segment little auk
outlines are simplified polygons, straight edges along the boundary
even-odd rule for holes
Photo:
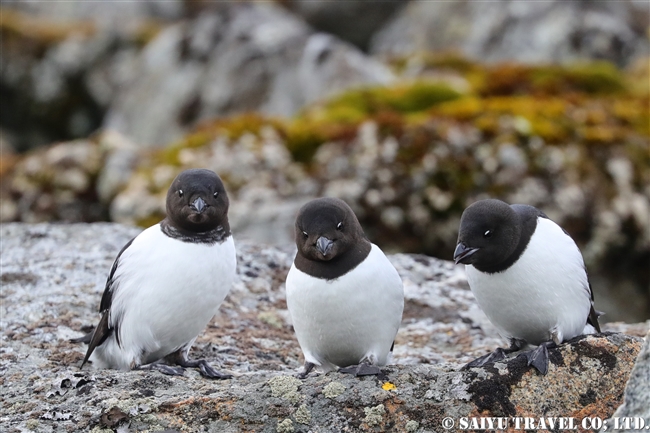
[[[298,376],[304,379],[315,366],[325,372],[333,370],[358,376],[380,374],[379,367],[387,364],[402,317],[404,300],[402,280],[394,267],[381,250],[367,239],[355,214],[344,201],[334,198],[321,198],[310,201],[301,208],[295,223],[295,238],[298,251],[286,280],[286,294],[288,308],[297,338],[305,358],[304,369]]]
[[[508,349],[499,349],[469,363],[466,367],[476,367],[504,359],[507,354],[523,349],[528,344],[538,347],[524,353],[529,364],[545,375],[548,370],[548,349],[582,334],[600,332],[598,320],[599,313],[594,309],[594,299],[582,256],[574,240],[559,226],[534,206],[517,204],[511,205],[496,199],[479,200],[466,208],[461,218],[458,240],[454,255],[455,264],[464,263],[470,287],[481,308],[500,333],[511,344]]]
[[[126,244],[118,254],[110,271],[100,305],[101,320],[93,332],[75,341],[90,344],[81,367],[90,359],[98,368],[133,369],[154,369],[170,375],[182,375],[185,367],[198,368],[202,375],[209,378],[225,379],[232,376],[217,371],[204,360],[188,360],[188,352],[195,339],[216,313],[231,287],[235,276],[236,260],[235,248],[228,221],[229,200],[221,179],[214,172],[204,169],[185,170],[176,177],[168,191],[166,199],[166,219],[147,229]]]

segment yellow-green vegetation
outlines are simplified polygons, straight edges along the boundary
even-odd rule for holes
[[[452,52],[453,53],[425,53],[405,59],[392,59],[391,63],[398,72],[405,69],[408,63],[417,63],[424,73],[450,73],[460,75],[469,81],[475,93],[485,95],[541,94],[548,95],[566,95],[570,93],[609,94],[625,91],[627,87],[626,78],[623,73],[610,63],[605,61],[586,62],[569,65],[529,65],[517,63],[503,63],[491,66],[480,65]],[[647,73],[644,80],[647,81]]]
[[[388,87],[365,87],[345,92],[325,102],[308,107],[292,119],[282,119],[266,117],[256,113],[247,113],[203,123],[192,133],[161,151],[157,156],[156,162],[179,166],[178,155],[183,148],[197,148],[208,144],[217,137],[224,136],[233,141],[248,133],[258,136],[263,127],[272,127],[283,137],[288,148],[297,161],[308,162],[318,147],[328,141],[352,139],[356,134],[358,126],[364,121],[373,120],[378,124],[382,133],[387,134],[400,135],[406,124],[415,122],[431,108],[439,104],[461,98],[462,94],[446,84],[436,81],[419,80]]]
[[[245,113],[240,115],[217,119],[207,122],[201,123],[194,131],[186,136],[181,140],[166,147],[157,154],[153,164],[156,165],[161,163],[171,165],[180,165],[179,157],[179,153],[184,149],[200,148],[208,144],[218,137],[226,137],[231,141],[235,141],[245,134],[259,135],[263,127],[272,127],[279,131],[284,131],[288,126],[286,122],[278,119],[263,116],[257,113]]]
[[[291,119],[277,119],[249,113],[205,123],[192,134],[162,152],[160,161],[177,166],[180,149],[201,147],[220,135],[235,141],[245,133],[258,134],[264,126],[272,127],[280,134],[296,161],[309,162],[320,145],[332,141],[349,141],[356,136],[359,125],[366,121],[375,121],[381,136],[392,135],[399,139],[406,133],[426,147],[453,126],[477,128],[485,139],[509,140],[537,136],[550,145],[570,142],[601,145],[622,143],[636,136],[650,137],[649,125],[648,68],[637,65],[630,71],[621,71],[607,62],[584,63],[566,66],[556,65],[535,66],[509,63],[494,65],[482,65],[453,54],[424,55],[419,61],[426,73],[437,73],[436,78],[411,80],[384,87],[378,86],[353,89],[306,108]],[[406,60],[397,60],[392,63],[397,71],[406,67]],[[467,84],[463,92],[456,89],[459,80]],[[400,149],[407,154],[399,156],[404,159],[415,149]],[[504,128],[504,119],[509,120],[513,128]]]
[[[625,140],[631,135],[640,134],[648,137],[648,98],[625,95],[617,98],[611,97],[589,98],[582,96],[576,96],[569,98],[562,98],[554,96],[501,96],[485,98],[468,98],[443,105],[430,112],[433,117],[447,117],[459,121],[472,123],[488,137],[494,136],[500,129],[500,120],[505,116],[516,117],[517,133],[526,136],[539,136],[548,143],[564,143],[572,141],[591,143],[614,144]]]
[[[0,30],[4,45],[14,39],[26,39],[36,44],[47,46],[60,42],[72,34],[78,34],[84,36],[89,36],[95,33],[95,27],[93,23],[88,21],[80,22],[52,22],[51,20],[38,18],[18,11],[6,8],[0,8]]]
[[[437,105],[460,98],[462,94],[444,82],[427,80],[415,80],[394,85],[390,87],[365,87],[348,91],[320,104],[309,107],[288,122],[283,130],[287,146],[297,161],[308,162],[319,145],[328,141],[349,139],[353,138],[360,123],[370,119],[375,121],[383,135],[401,135],[407,122],[416,122],[429,109]]]
[[[26,48],[30,50],[44,50],[72,36],[89,37],[93,36],[97,30],[95,23],[90,20],[66,20],[54,21],[48,18],[42,18],[8,8],[0,8],[0,32],[3,47],[11,49],[22,50]],[[164,27],[163,23],[150,19],[145,20],[132,30],[131,37],[133,42],[139,46],[143,46],[154,38]]]
[[[623,76],[615,66],[606,62],[594,62],[563,66],[557,65],[535,66],[516,64],[504,64],[491,68],[486,68],[483,74],[477,74],[477,92],[483,95],[508,95],[525,94],[548,95],[569,95],[573,93],[584,93],[594,95],[615,94],[624,91],[626,87]]]
[[[433,81],[419,80],[405,83],[400,83],[391,87],[367,87],[346,92],[324,103],[325,110],[331,114],[333,120],[340,120],[344,121],[359,120],[359,116],[365,116],[387,111],[396,112],[406,114],[425,110],[440,103],[457,99],[462,95],[445,83]]]

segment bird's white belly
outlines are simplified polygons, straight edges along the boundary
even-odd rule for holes
[[[235,247],[231,236],[221,244],[210,245],[182,242],[167,237],[154,226],[141,234],[122,255],[116,277],[117,289],[113,297],[111,323],[117,324],[120,346],[110,339],[96,350],[97,356],[110,367],[129,368],[155,361],[191,343],[204,328],[215,314],[228,293],[235,275],[236,264]]]
[[[482,273],[471,265],[466,265],[466,272],[470,286],[481,308],[504,337],[522,339],[534,345],[551,340],[551,332],[557,332],[560,340],[566,340],[582,334],[591,306],[587,277],[581,254],[572,239],[561,231],[560,227],[548,219],[540,218],[538,222],[538,229],[532,237],[527,248],[517,262],[505,271],[492,274]]]
[[[374,244],[368,258],[354,269],[341,277],[330,281],[312,277],[292,266],[287,279],[287,302],[297,337],[307,361],[319,365],[325,370],[357,364],[364,358],[370,358],[379,365],[385,365],[388,359],[388,355],[401,321],[403,306],[403,290],[401,280],[393,266],[378,248]]]

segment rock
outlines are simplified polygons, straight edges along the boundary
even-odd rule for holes
[[[2,32],[3,65],[0,69],[0,83],[3,87],[3,127],[15,134],[17,150],[24,151],[54,141],[86,137],[102,125],[123,133],[140,145],[161,146],[179,139],[183,132],[204,118],[254,110],[276,115],[292,114],[309,102],[357,85],[389,82],[394,77],[388,68],[332,36],[311,31],[304,23],[278,6],[258,3],[214,4],[192,19],[171,25],[195,7],[179,1],[126,2],[107,9],[107,3],[89,3],[77,8],[64,3],[9,2],[3,11]]]
[[[609,431],[634,431],[638,432],[647,431],[647,426],[650,426],[650,331],[645,337],[645,342],[639,354],[625,390],[624,402],[616,411],[611,418],[619,418],[619,428],[611,429]],[[614,420],[610,420],[609,425],[611,426]],[[622,424],[629,421],[630,425]],[[638,420],[643,419],[643,424]],[[630,421],[623,420],[626,418]]]
[[[13,2],[8,9],[3,1],[2,42],[3,61],[0,70],[0,83],[3,89],[3,113],[2,126],[15,135],[16,149],[22,152],[55,141],[86,137],[99,127],[118,87],[122,86],[133,72],[132,67],[136,53],[158,30],[161,25],[146,15],[143,10],[152,2],[125,3],[109,8],[107,3],[91,2],[76,8],[65,2]],[[119,20],[120,12],[127,9],[130,13]],[[136,15],[135,8],[141,11]]]
[[[416,431],[439,431],[443,418],[451,417],[458,423],[460,416],[513,416],[610,417],[619,403],[643,339],[614,332],[579,338],[551,351],[550,371],[546,377],[526,367],[522,358],[468,371],[458,370],[462,364],[499,344],[472,299],[462,269],[450,263],[423,256],[402,254],[389,256],[404,279],[406,298],[405,319],[395,347],[395,365],[387,367],[383,377],[355,378],[337,373],[315,374],[302,382],[293,376],[301,366],[302,356],[287,315],[283,285],[292,257],[291,250],[238,241],[238,279],[217,316],[196,341],[191,356],[203,356],[236,376],[229,381],[208,381],[192,370],[180,378],[149,371],[121,372],[78,368],[86,347],[69,343],[69,338],[78,336],[98,321],[97,309],[107,273],[118,250],[140,229],[114,224],[33,225],[9,223],[0,227],[2,262],[2,345],[0,349],[3,425],[7,431],[35,430],[40,431],[99,431],[108,427],[120,431],[198,431],[207,427],[210,431],[286,431],[305,432],[316,427],[324,431]],[[277,318],[274,325],[260,318],[260,312]],[[650,322],[633,328],[647,332]]]
[[[137,26],[144,20],[150,19],[169,20],[174,20],[182,18],[184,10],[183,2],[179,0],[153,0],[145,2],[131,2],[120,4],[113,4],[101,2],[84,2],[74,6],[68,3],[54,2],[26,2],[18,0],[8,0],[3,2],[3,6],[26,13],[32,16],[56,22],[71,22],[83,20],[91,20],[102,26],[115,28]]]
[[[471,57],[489,61],[514,60],[520,62],[538,63],[543,62],[572,62],[589,59],[605,59],[622,66],[630,63],[635,59],[648,55],[650,46],[647,37],[647,29],[650,22],[650,12],[645,4],[629,0],[610,2],[592,2],[588,1],[566,2],[559,0],[540,2],[524,2],[504,0],[486,3],[465,0],[454,2],[434,2],[420,0],[410,2],[396,17],[374,36],[371,42],[371,51],[375,54],[401,56],[424,51],[458,50]]]
[[[103,124],[122,133],[142,145],[161,146],[176,141],[196,123],[207,118],[254,110],[274,115],[291,115],[306,104],[353,86],[390,82],[394,77],[387,67],[367,57],[354,48],[326,34],[314,33],[302,22],[281,8],[269,3],[226,3],[205,11],[196,18],[167,28],[146,47],[138,58],[132,80],[118,92]]]
[[[102,221],[108,219],[108,207],[114,196],[124,188],[139,158],[133,144],[115,132],[108,131],[97,135],[92,139],[57,143],[49,147],[38,149],[23,156],[3,156],[2,177],[3,181],[0,185],[0,200],[2,204],[1,221],[21,220],[27,222],[55,221],[82,222]]]
[[[96,189],[97,195],[101,203],[108,206],[117,194],[124,189],[132,175],[140,158],[137,147],[134,143],[115,131],[108,130],[101,134],[98,143],[101,149],[106,153],[105,162],[98,176],[96,184]]]
[[[350,0],[342,2],[334,2],[323,0],[291,0],[283,4],[290,10],[304,19],[309,24],[319,31],[332,34],[355,45],[366,52],[372,35],[392,16],[409,1],[393,0],[378,2],[374,2],[367,0]]]
[[[259,136],[247,133],[233,140],[223,136],[208,141],[207,146],[197,147],[197,152],[181,148],[177,156],[188,166],[204,166],[216,171],[226,183],[231,205],[230,212],[231,228],[239,237],[278,245],[290,243],[293,238],[293,223],[300,207],[316,193],[316,185],[307,175],[303,167],[294,161],[275,130],[268,127],[262,129]],[[167,190],[178,170],[174,160],[169,160],[151,170],[139,170],[128,182],[126,188],[119,192],[111,204],[110,215],[113,221],[129,224],[151,225],[165,215],[165,198]]]
[[[60,143],[39,152],[32,153],[17,161],[10,174],[10,182],[3,182],[1,189],[2,202],[16,207],[18,215],[7,215],[8,220],[18,217],[27,222],[34,222],[55,220],[74,221],[98,221],[106,218],[107,209],[98,202],[95,192],[94,180],[102,167],[103,155],[97,144],[89,140],[79,140],[66,143]]]

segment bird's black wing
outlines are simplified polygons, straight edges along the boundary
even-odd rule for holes
[[[110,310],[114,293],[117,287],[116,281],[114,279],[116,271],[119,266],[120,259],[125,250],[130,246],[135,238],[133,238],[124,246],[118,254],[113,264],[107,280],[104,292],[101,299],[99,311],[102,315],[99,323],[92,333],[92,335],[89,340],[89,345],[81,367],[83,367],[97,346],[101,345],[113,332],[115,332],[118,345],[120,345],[119,336],[117,325],[111,329],[109,322]],[[81,341],[86,342],[88,335],[79,339]]]

